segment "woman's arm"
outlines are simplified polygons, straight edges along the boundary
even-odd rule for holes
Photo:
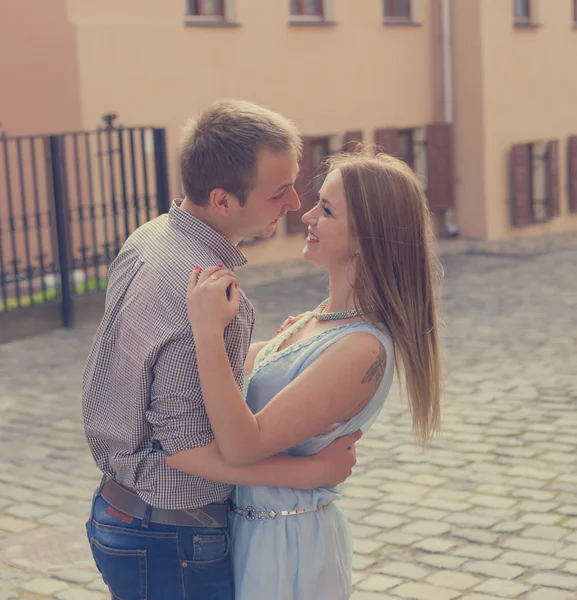
[[[251,464],[305,441],[339,422],[347,420],[356,414],[370,401],[378,386],[384,372],[386,358],[384,349],[376,337],[368,333],[354,333],[336,342],[325,351],[297,378],[277,394],[265,408],[255,415],[249,409],[239,391],[230,368],[223,340],[212,332],[195,332],[199,375],[206,409],[221,452],[228,463],[235,465]]]
[[[187,299],[190,321],[196,345],[197,363],[204,402],[219,449],[227,463],[238,466],[252,464],[305,441],[338,423],[349,419],[360,411],[372,398],[384,373],[386,354],[383,346],[375,336],[366,332],[352,333],[331,345],[300,375],[273,398],[262,411],[253,416],[238,388],[230,366],[223,339],[224,328],[238,312],[239,294],[233,275],[212,267],[199,276],[196,270],[191,277]]]
[[[215,441],[207,446],[181,451],[165,459],[169,466],[184,472],[190,473],[202,478],[237,485],[254,485],[288,487],[303,489],[312,489],[320,487],[332,487],[342,482],[352,473],[352,469],[356,462],[354,444],[362,435],[360,431],[340,438],[318,453],[312,456],[298,457],[279,454],[249,466],[233,467],[225,461]]]

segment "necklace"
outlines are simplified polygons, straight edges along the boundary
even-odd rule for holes
[[[328,305],[329,299],[326,299],[313,311],[312,316],[318,320],[322,321],[335,320],[342,320],[361,316],[366,313],[361,310],[353,309],[355,310],[326,313],[324,311]],[[374,312],[374,308],[370,306],[368,312]]]

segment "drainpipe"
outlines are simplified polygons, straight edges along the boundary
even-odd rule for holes
[[[446,123],[453,123],[453,87],[451,53],[452,49],[451,38],[451,0],[441,0],[441,34],[442,56],[443,94],[443,118]],[[454,213],[452,209],[446,209],[443,215],[443,221],[446,233],[450,237],[455,237],[459,235],[459,232],[455,222]]]
[[[443,116],[446,123],[451,123],[453,119],[452,71],[451,58],[451,29],[450,0],[441,0],[441,25],[442,47],[442,61],[443,83]]]

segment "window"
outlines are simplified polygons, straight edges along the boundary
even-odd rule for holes
[[[225,0],[188,0],[188,7],[187,15],[195,17],[207,17],[213,19],[224,19],[224,4]]]
[[[398,131],[398,157],[414,169],[414,149],[413,130],[409,129],[403,129]]]
[[[341,151],[351,152],[355,151],[358,144],[363,142],[363,130],[356,130],[354,131],[349,131],[344,134],[342,144]]]
[[[324,13],[323,0],[290,0],[290,12],[293,17],[303,17],[324,18]]]
[[[555,139],[547,142],[540,142],[521,144],[512,147],[510,160],[511,202],[511,210],[512,224],[518,227],[548,220],[559,215],[559,156],[558,143]]]
[[[384,0],[384,17],[388,20],[411,20],[411,0]]]
[[[331,137],[311,137],[303,136],[302,140],[303,144],[303,148],[302,157],[299,164],[300,170],[294,187],[299,195],[301,203],[301,208],[298,212],[290,211],[286,216],[288,233],[295,233],[306,232],[307,226],[302,223],[302,215],[309,211],[317,203],[317,194],[322,184],[322,177],[319,177],[320,172],[319,168],[325,158],[331,154]]]
[[[568,183],[569,207],[569,211],[577,213],[577,136],[570,136],[567,142],[567,167]]]
[[[318,169],[322,162],[326,157],[330,155],[330,138],[326,137],[321,138],[313,138],[311,141],[311,151],[313,167],[314,169]]]
[[[531,22],[531,0],[514,0],[514,17],[516,23],[527,23]]]

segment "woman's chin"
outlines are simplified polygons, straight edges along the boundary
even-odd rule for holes
[[[302,252],[302,258],[306,261],[314,264],[319,266],[323,265],[317,261],[319,260],[316,260],[315,252],[311,250],[307,244],[304,248]]]

